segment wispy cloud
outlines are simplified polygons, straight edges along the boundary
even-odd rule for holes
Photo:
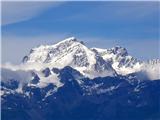
[[[37,2],[11,2],[7,1],[9,2],[2,2],[2,25],[5,25],[19,22],[23,21],[28,20],[40,14],[46,10],[47,10],[52,7],[55,7],[61,4],[63,2],[38,2],[38,5]]]
[[[101,22],[108,22],[119,21],[128,22],[128,20],[131,22],[135,21],[134,22],[142,20],[143,21],[145,17],[147,17],[155,13],[158,15],[158,8],[159,10],[158,2],[142,2],[142,1],[137,2],[133,1],[129,2],[128,1],[114,2],[106,2],[102,1],[104,2],[94,2],[90,5],[92,5],[91,9],[86,10],[88,11],[82,12],[80,13],[69,17],[65,19],[68,20],[74,20],[89,21],[94,22],[92,21]]]

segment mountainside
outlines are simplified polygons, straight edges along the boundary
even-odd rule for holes
[[[31,49],[30,53],[23,58],[23,63],[17,66],[11,65],[2,65],[1,72],[1,96],[2,120],[36,120],[34,119],[43,120],[102,120],[158,120],[160,116],[160,64],[159,60],[151,60],[148,62],[141,61],[129,55],[126,49],[119,46],[110,49],[90,48],[86,47],[83,42],[79,42],[76,38],[72,37],[53,45],[44,45]]]

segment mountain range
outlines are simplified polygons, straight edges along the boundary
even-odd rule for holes
[[[160,117],[160,59],[151,60],[147,62],[139,60],[131,56],[125,48],[118,46],[108,49],[88,48],[83,41],[79,41],[74,37],[70,37],[56,44],[50,45],[41,45],[31,49],[27,55],[23,57],[21,65],[16,65],[6,64],[1,66],[1,98],[2,120],[33,120],[37,119],[42,120],[120,120],[158,120]]]

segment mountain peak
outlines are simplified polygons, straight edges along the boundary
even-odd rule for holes
[[[29,62],[31,63],[36,62],[41,63],[45,63],[52,62],[51,59],[52,61],[55,57],[59,56],[64,53],[64,56],[68,54],[73,50],[75,49],[79,49],[85,47],[83,43],[84,42],[80,42],[74,37],[70,37],[68,38],[63,40],[55,44],[49,45],[42,45],[38,47],[31,49],[30,53],[28,54],[30,55],[28,55],[23,58],[23,62],[25,63]]]
[[[61,41],[56,44],[54,44],[54,46],[57,45],[64,45],[65,44],[69,46],[73,44],[78,44],[85,45],[83,41],[79,41],[76,37],[69,37]]]
[[[127,56],[128,54],[127,49],[123,47],[119,46],[118,46],[111,48],[111,49],[114,54],[116,54],[122,56]]]
[[[115,46],[115,47],[108,49],[95,48],[91,48],[91,49],[101,53],[114,54],[115,55],[122,56],[123,57],[128,55],[127,49],[123,47],[119,46]]]
[[[59,42],[59,43],[66,42],[71,42],[76,41],[78,40],[74,37],[69,37],[65,39]]]

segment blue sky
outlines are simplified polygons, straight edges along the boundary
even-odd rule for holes
[[[20,62],[24,55],[28,53],[29,49],[40,44],[46,44],[55,43],[67,37],[75,36],[77,38],[85,42],[88,47],[93,47],[110,48],[119,45],[127,48],[129,53],[135,57],[139,59],[144,60],[156,58],[159,58],[160,43],[159,34],[159,27],[160,29],[159,20],[159,14],[158,2],[3,2],[2,5],[2,62],[20,63]]]

